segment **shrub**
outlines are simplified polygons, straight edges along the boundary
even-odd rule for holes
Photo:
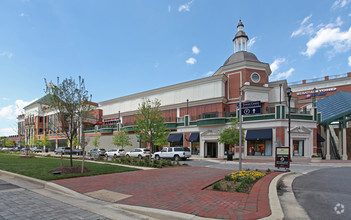
[[[215,190],[220,190],[220,183],[219,182],[215,182],[217,183],[213,184],[212,188]]]

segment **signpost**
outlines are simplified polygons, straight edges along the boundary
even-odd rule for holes
[[[276,147],[276,151],[275,166],[276,167],[279,169],[281,168],[285,168],[285,171],[291,171],[289,170],[290,166],[290,152],[289,147]],[[280,171],[282,170],[278,170],[276,171]]]

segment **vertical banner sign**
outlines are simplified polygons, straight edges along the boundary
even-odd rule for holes
[[[276,154],[275,163],[275,167],[290,168],[290,152],[289,147],[276,147]]]

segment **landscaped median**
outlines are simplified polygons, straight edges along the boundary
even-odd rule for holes
[[[0,169],[14,173],[20,174],[26,176],[47,181],[52,180],[68,178],[77,177],[98,175],[105,174],[126,172],[139,170],[139,169],[115,165],[96,163],[85,161],[84,166],[90,171],[83,173],[65,174],[55,175],[51,172],[61,166],[61,160],[57,158],[34,157],[32,158],[23,158],[18,154],[0,154]],[[67,159],[63,159],[63,166],[69,166],[70,161]],[[73,166],[81,166],[81,161],[73,161]]]

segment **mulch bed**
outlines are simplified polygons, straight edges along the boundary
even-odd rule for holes
[[[55,169],[48,172],[49,173],[57,172],[58,171],[62,173],[63,174],[76,174],[81,173],[81,166],[72,166],[74,167],[68,166],[62,166],[64,167],[59,167]],[[84,167],[84,173],[87,173],[91,171],[86,167]]]
[[[35,156],[31,155],[26,156],[25,154],[25,156],[21,156],[18,158],[35,158]]]
[[[235,182],[233,181],[227,181],[224,179],[220,179],[222,180],[218,181],[220,185],[220,188],[218,189],[213,189],[213,184],[205,188],[204,190],[210,190],[226,192],[239,193],[234,189],[242,183],[240,182],[233,183]],[[252,188],[257,181],[256,182],[249,184],[248,184],[244,187],[242,189],[240,193],[245,193],[249,194]]]

